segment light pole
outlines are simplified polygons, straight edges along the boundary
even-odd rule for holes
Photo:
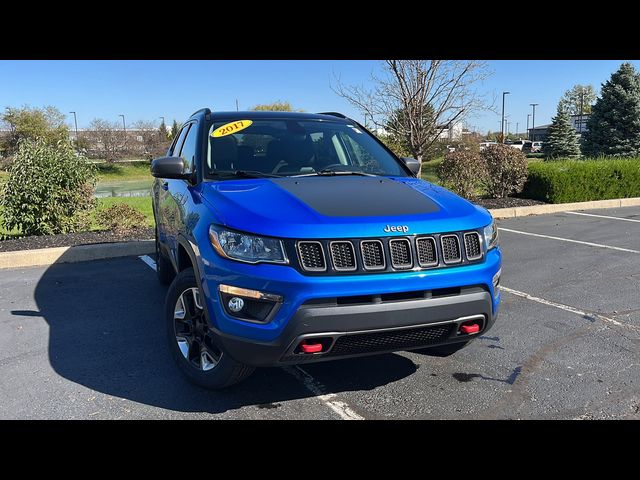
[[[527,139],[530,140],[529,129],[529,120],[531,116],[531,114],[527,114]]]
[[[74,118],[75,129],[76,139],[76,143],[78,140],[78,134],[77,119],[76,112],[74,111],[70,112],[69,113],[73,114]]]
[[[117,115],[120,117],[122,117],[123,123],[123,129],[126,136],[126,129],[125,116],[122,114]]]
[[[535,141],[535,108],[540,104],[534,103],[533,103],[529,105],[532,106],[533,111],[532,116],[532,128],[533,132],[532,137],[534,137],[530,140]]]
[[[519,124],[519,122],[516,122],[516,128],[515,135],[518,136]]]
[[[505,139],[504,131],[505,113],[505,96],[511,93],[509,92],[502,92],[502,132],[501,130],[502,138],[502,143],[504,143]]]

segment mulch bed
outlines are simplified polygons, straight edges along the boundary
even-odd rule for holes
[[[57,247],[83,245],[101,243],[106,243],[141,240],[148,240],[154,238],[154,228],[141,228],[122,234],[117,234],[111,231],[62,234],[37,236],[31,236],[0,241],[0,252]]]
[[[487,198],[474,201],[477,204],[489,209],[508,208],[528,206],[545,204],[546,203],[541,201],[530,199],[521,198],[513,197],[506,197],[508,198],[496,199],[489,199]]]

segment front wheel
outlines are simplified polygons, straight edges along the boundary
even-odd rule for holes
[[[170,287],[167,294],[165,309],[167,325],[167,334],[171,352],[180,370],[194,383],[207,389],[220,389],[239,382],[249,376],[254,369],[236,361],[223,351],[216,340],[215,334],[210,327],[203,305],[204,300],[198,286],[193,268],[188,268],[177,275]]]

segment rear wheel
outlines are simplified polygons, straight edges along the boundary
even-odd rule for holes
[[[155,235],[155,241],[156,263],[156,271],[159,282],[164,285],[169,285],[175,277],[175,273],[172,265],[170,261],[162,252],[160,248],[158,231],[156,226]]]
[[[210,389],[220,389],[239,382],[247,377],[253,372],[254,368],[240,363],[231,358],[218,344],[215,333],[210,327],[203,305],[204,300],[198,287],[193,268],[188,268],[178,274],[169,289],[165,305],[166,315],[168,340],[172,354],[180,370],[186,375],[189,380],[198,385]]]

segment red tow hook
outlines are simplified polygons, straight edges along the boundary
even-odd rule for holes
[[[460,332],[464,334],[475,334],[479,332],[480,330],[480,325],[476,323],[471,323],[473,324],[464,324],[460,326]]]
[[[306,343],[306,341],[302,341],[299,346],[302,352],[305,353],[318,353],[322,351],[323,347],[324,346],[320,343],[316,343],[310,344]]]

